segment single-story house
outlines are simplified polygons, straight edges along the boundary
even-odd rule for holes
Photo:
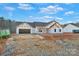
[[[47,23],[41,22],[34,22],[30,23],[30,22],[23,23],[21,24],[16,27],[16,34],[26,34],[29,33],[27,34],[34,33],[39,33],[37,34],[42,33],[62,33],[62,27],[59,23],[55,21],[52,21]]]
[[[55,21],[52,21],[47,23],[43,22],[27,22],[20,24],[16,27],[16,34],[25,34],[38,33],[38,34],[45,33],[71,33],[78,32],[79,34],[79,25],[75,24],[72,23],[68,24],[62,26],[62,25]]]
[[[72,33],[75,32],[79,33],[79,25],[77,24],[70,23],[63,26],[63,32],[68,33],[68,32]]]

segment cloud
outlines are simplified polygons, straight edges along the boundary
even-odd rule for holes
[[[14,11],[16,9],[14,8],[9,6],[5,6],[4,9],[8,11]]]
[[[46,19],[53,18],[52,16],[51,16],[43,16],[43,18],[48,18]]]
[[[64,19],[60,17],[56,17],[45,15],[47,16],[29,16],[28,20],[32,21],[36,21],[47,22],[51,21],[55,19],[57,21],[62,21]]]
[[[40,19],[51,19],[55,17],[49,16],[41,16],[37,17],[33,16],[29,16],[29,18]]]
[[[64,19],[60,17],[56,17],[55,19],[60,21]]]
[[[29,16],[31,18],[34,16]]]
[[[11,18],[13,17],[13,12],[15,9],[15,8],[10,6],[6,6],[3,8],[7,11],[7,15]]]
[[[29,4],[20,3],[18,7],[20,9],[24,10],[28,10],[35,9]]]
[[[65,15],[71,15],[75,13],[74,11],[69,11],[65,12]]]
[[[57,13],[57,12],[65,10],[61,7],[60,7],[57,5],[53,6],[51,5],[45,8],[40,8],[40,12],[42,13],[53,14]]]
[[[43,22],[48,22],[54,18],[51,16],[29,16],[28,20],[31,21]]]

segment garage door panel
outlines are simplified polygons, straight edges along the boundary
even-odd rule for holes
[[[27,34],[31,33],[30,30],[31,29],[19,29],[19,34]]]

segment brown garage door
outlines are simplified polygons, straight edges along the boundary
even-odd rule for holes
[[[30,29],[19,29],[19,34],[29,34],[30,33]]]

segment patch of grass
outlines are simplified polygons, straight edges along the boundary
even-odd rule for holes
[[[0,36],[0,40],[6,39],[10,37],[11,36],[2,36],[1,38]]]

